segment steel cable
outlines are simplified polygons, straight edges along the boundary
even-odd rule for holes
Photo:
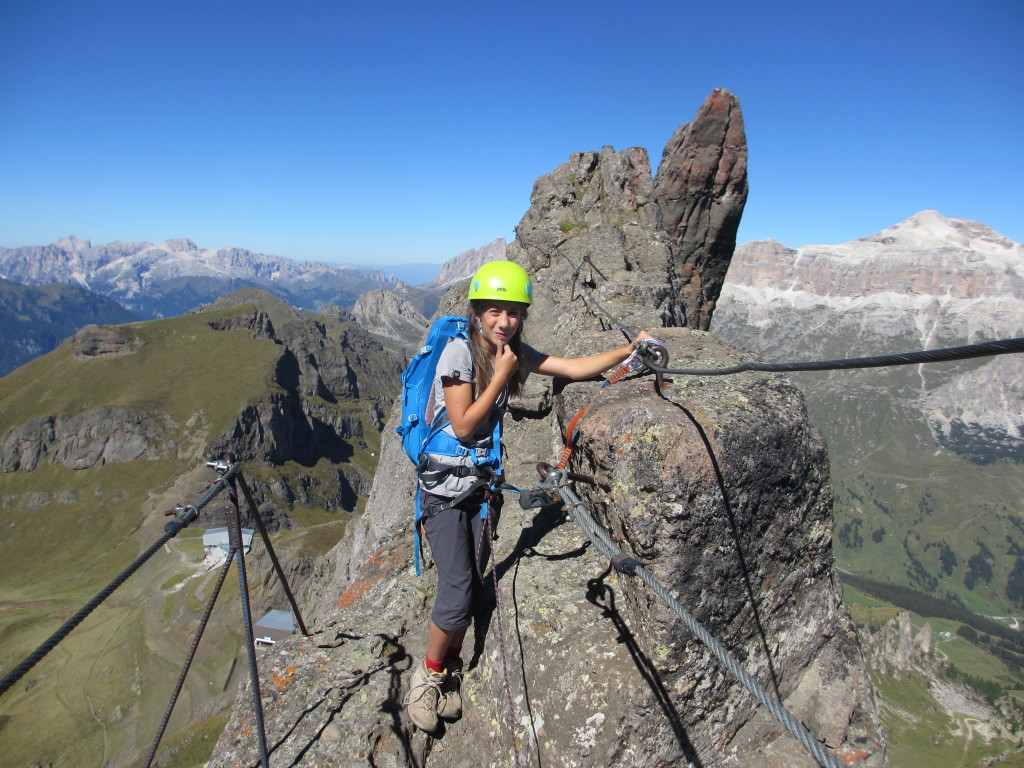
[[[227,472],[215,481],[207,493],[194,505],[185,508],[185,513],[181,519],[172,520],[165,525],[165,534],[153,544],[91,600],[0,681],[0,696],[4,693],[26,674],[53,649],[167,542],[198,517],[199,512],[226,486],[227,479],[238,472],[238,464],[230,466]]]
[[[729,375],[749,371],[776,372],[815,371],[858,369],[896,366],[925,363],[944,362],[1007,354],[1024,352],[1024,337],[955,347],[876,356],[822,361],[777,363],[744,363],[730,367],[706,369],[665,368],[645,360],[645,365],[656,374],[707,376]]]
[[[841,370],[899,366],[915,364],[964,360],[982,357],[1024,352],[1024,337],[1014,338],[948,348],[875,356],[821,361],[776,363],[745,363],[729,367],[710,369],[687,369],[662,367],[652,361],[644,360],[646,366],[656,374],[707,376],[728,375],[747,371],[784,372]],[[579,285],[586,299],[603,315],[631,339],[636,339],[637,333],[609,313],[580,280]],[[574,270],[573,275],[574,283],[579,276],[584,264],[591,263],[588,253],[577,267],[569,257],[560,251],[556,245],[554,253],[564,258]],[[551,257],[553,252],[534,243],[527,243],[524,239],[523,243]]]
[[[573,283],[576,284],[584,265],[588,264],[601,275],[600,270],[594,265],[588,252],[582,259],[579,266],[574,265],[569,257],[555,246],[554,252],[524,238],[521,234],[517,233],[517,239],[525,245],[534,249],[548,256],[557,255],[565,259],[573,269]],[[585,295],[585,299],[589,300],[609,321],[620,329],[630,340],[635,339],[638,334],[618,319],[605,310],[581,281],[577,284]]]
[[[140,567],[168,541],[176,535],[178,530],[167,533],[151,546],[100,592],[9,673],[0,683],[0,696],[4,693],[26,674],[51,651]]]
[[[170,698],[162,720],[151,746],[144,768],[150,768],[168,724],[201,640],[235,555],[233,549],[225,561],[194,636],[189,652],[181,670],[174,690]]]
[[[262,692],[255,652],[255,645],[243,544],[241,532],[241,516],[235,479],[233,475],[229,480],[229,497],[233,510],[233,514],[229,514],[226,519],[229,536],[229,541],[234,553],[239,581],[239,592],[249,671],[249,679],[253,701],[253,712],[256,723],[257,737],[260,756],[260,764],[265,768],[269,768],[269,757],[262,700]]]
[[[564,469],[571,449],[569,440],[557,469],[539,470],[543,478],[541,487],[560,497],[566,510],[600,552],[610,560],[618,571],[635,575],[655,593],[690,630],[720,661],[773,715],[824,768],[841,768],[837,757],[828,750],[745,670],[725,647],[705,628],[637,561],[627,557],[595,520],[565,482],[567,475]],[[648,358],[643,360],[647,368],[657,376],[660,385],[662,375],[719,376],[751,371],[775,372],[819,371],[861,369],[953,361],[1024,352],[1024,338],[1014,338],[963,346],[868,357],[821,361],[780,363],[745,363],[729,367],[710,369],[667,368]],[[578,281],[585,299],[630,339],[636,339],[637,333],[609,313],[596,299],[583,283]],[[584,264],[591,263],[587,254],[578,267],[556,247],[554,252],[563,257],[573,269],[573,283],[577,282]],[[552,252],[535,244],[522,242],[550,256]]]

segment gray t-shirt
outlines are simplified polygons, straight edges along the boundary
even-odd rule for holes
[[[473,383],[473,362],[469,344],[461,339],[451,339],[441,354],[434,377],[432,398],[428,403],[425,415],[432,423],[446,406],[443,378]],[[433,494],[450,498],[458,495],[474,483],[475,477],[457,477],[449,473],[438,480],[428,474],[420,473],[419,485]],[[466,448],[486,450],[490,448],[494,425],[493,420],[488,420],[467,440],[461,441]],[[518,374],[523,382],[543,356],[527,344],[522,344]],[[474,462],[470,455],[451,457],[430,454],[437,463],[450,466],[472,466]],[[503,417],[507,404],[507,389],[499,397],[496,404],[499,417]],[[442,430],[453,437],[457,437],[450,423]]]

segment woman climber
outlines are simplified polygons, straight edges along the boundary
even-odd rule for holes
[[[447,411],[447,425],[427,444],[425,461],[419,466],[418,479],[422,525],[437,569],[438,585],[429,625],[424,662],[416,665],[405,704],[411,719],[422,731],[435,732],[441,720],[456,720],[462,715],[461,679],[463,666],[461,652],[466,631],[471,624],[474,606],[482,597],[482,576],[491,552],[485,531],[496,527],[501,505],[501,422],[510,397],[519,395],[529,373],[579,380],[590,378],[621,363],[632,353],[637,340],[652,338],[643,332],[630,345],[586,357],[564,358],[539,353],[524,342],[523,331],[532,297],[530,278],[523,268],[509,260],[484,263],[471,279],[468,297],[470,304],[468,341],[454,337],[443,350],[434,373],[432,402],[428,402],[426,417],[432,424]]]

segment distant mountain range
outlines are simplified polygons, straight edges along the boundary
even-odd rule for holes
[[[355,307],[360,295],[396,291],[394,300],[363,302],[360,323],[411,348],[420,342],[426,322],[446,289],[457,280],[466,280],[483,261],[504,257],[505,241],[499,238],[481,248],[464,251],[442,265],[411,265],[404,269],[403,275],[424,278],[420,286],[409,286],[389,270],[298,262],[237,248],[201,249],[190,239],[178,238],[158,244],[113,242],[101,246],[70,236],[45,246],[0,248],[0,318],[6,331],[0,341],[0,377],[53,348],[86,324],[109,324],[182,315],[192,309],[212,303],[221,296],[246,288],[262,289],[299,309],[319,310],[327,306]],[[401,319],[378,314],[382,309],[398,303],[411,306],[413,314]]]
[[[298,308],[315,309],[328,305],[351,306],[362,291],[398,285],[398,278],[381,270],[303,262],[261,254],[238,248],[201,249],[188,238],[175,238],[159,244],[114,242],[99,246],[72,236],[44,246],[28,246],[14,249],[0,248],[0,277],[25,285],[60,283],[78,285],[113,299],[127,309],[145,318],[177,316],[198,305],[214,301],[217,297],[247,287],[261,288]]]
[[[446,288],[454,284],[468,279],[485,262],[505,258],[507,249],[506,242],[503,238],[498,238],[490,243],[478,249],[472,249],[464,251],[445,262],[439,274],[424,286]]]
[[[992,614],[1024,606],[1024,525],[1020,521],[1020,500],[1024,495],[1024,355],[1016,354],[970,361],[855,371],[792,374],[788,377],[804,390],[811,418],[828,440],[836,502],[836,557],[857,574],[963,601],[972,610]],[[716,336],[753,351],[769,362],[824,360],[912,351],[1024,336],[1024,247],[976,222],[943,217],[935,211],[925,211],[871,236],[836,245],[810,245],[795,249],[771,240],[746,243],[737,248],[710,328]]]
[[[715,317],[715,334],[753,349],[773,360],[799,360],[880,354],[959,345],[1024,335],[1024,247],[976,222],[945,218],[935,211],[924,211],[875,235],[839,245],[810,245],[794,250],[772,240],[745,243],[736,249]],[[930,365],[913,369],[900,396],[923,414],[936,438],[946,448],[984,462],[1001,457],[1024,462],[1024,357],[1013,355],[959,365]],[[835,377],[838,397],[845,393],[851,376]]]

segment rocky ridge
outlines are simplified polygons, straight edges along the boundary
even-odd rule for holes
[[[380,289],[360,294],[352,311],[361,326],[372,333],[393,340],[414,345],[420,340],[429,324],[426,318],[407,300],[396,291]]]
[[[412,479],[395,434],[393,412],[384,433],[380,463],[360,529],[332,552],[333,578],[320,584],[318,622],[311,637],[286,639],[262,658],[262,688],[273,758],[294,765],[352,763],[385,766],[508,766],[518,748],[526,762],[568,766],[741,765],[813,766],[813,761],[751,698],[641,585],[614,575],[555,504],[527,512],[507,502],[498,531],[495,592],[472,629],[465,716],[432,739],[414,730],[401,708],[409,667],[421,657],[433,586],[433,576],[412,577],[409,524]],[[646,377],[608,387],[531,377],[526,396],[506,419],[509,481],[526,488],[534,482],[533,464],[556,457],[564,424],[589,402],[571,469],[595,477],[595,486],[577,486],[590,508],[630,555],[641,562],[849,765],[884,766],[884,742],[858,644],[831,568],[831,493],[824,443],[808,424],[800,393],[782,378],[748,374],[725,382],[679,381],[657,394]],[[581,288],[634,328],[655,328],[677,362],[712,365],[733,363],[744,356],[700,331],[658,326],[710,317],[715,302],[714,280],[694,279],[726,266],[679,258],[659,198],[692,201],[696,210],[730,207],[737,218],[743,202],[713,183],[722,168],[740,169],[747,148],[717,139],[721,105],[741,125],[736,97],[716,90],[672,154],[680,161],[658,170],[694,189],[718,189],[712,202],[652,178],[645,149],[574,153],[567,163],[539,179],[508,256],[531,270],[537,292],[528,323],[529,343],[554,355],[588,354],[623,343]],[[235,711],[208,765],[223,766],[254,760],[247,691],[241,691]],[[720,216],[697,216],[707,241],[723,230]],[[684,172],[687,157],[715,155],[719,160],[702,162],[703,174]],[[438,311],[460,308],[462,291],[455,289]],[[707,259],[729,259],[729,247],[706,254]]]
[[[243,462],[278,465],[294,462],[310,468],[325,457],[338,464],[333,481],[327,488],[301,474],[276,484],[279,495],[254,489],[266,517],[287,522],[281,507],[295,504],[353,511],[358,498],[369,490],[370,474],[349,460],[355,450],[373,448],[394,394],[394,383],[400,371],[398,359],[384,350],[380,342],[354,326],[330,330],[321,319],[303,317],[270,295],[247,292],[223,298],[207,309],[220,309],[241,305],[239,313],[218,313],[205,324],[217,332],[245,330],[251,338],[269,340],[281,346],[267,396],[242,408],[229,431],[212,438],[202,455],[217,456],[231,450]],[[167,440],[166,432],[183,427],[159,409],[145,412],[117,406],[103,406],[82,412],[48,415],[13,425],[0,439],[0,466],[6,472],[32,472],[42,461],[84,470],[107,463],[177,458],[190,447]],[[107,327],[88,326],[67,341],[79,359],[116,357],[137,352],[145,343],[133,326]],[[275,325],[266,309],[253,300],[274,308],[286,320]],[[342,321],[351,323],[351,316],[341,310]]]
[[[444,263],[439,275],[427,283],[417,286],[411,286],[401,283],[393,288],[369,291],[360,295],[353,310],[359,324],[368,331],[395,342],[408,354],[414,354],[422,341],[429,324],[426,317],[434,313],[446,289],[457,283],[465,281],[485,262],[505,258],[507,250],[505,239],[499,238],[482,247],[462,252]]]
[[[75,416],[61,417],[48,416],[31,419],[6,433],[0,443],[0,468],[3,472],[32,471],[44,460],[73,469],[88,469],[100,464],[129,462],[142,457],[155,461],[165,457],[159,449],[165,433],[160,417],[149,414],[136,414],[124,408],[105,406]]]

